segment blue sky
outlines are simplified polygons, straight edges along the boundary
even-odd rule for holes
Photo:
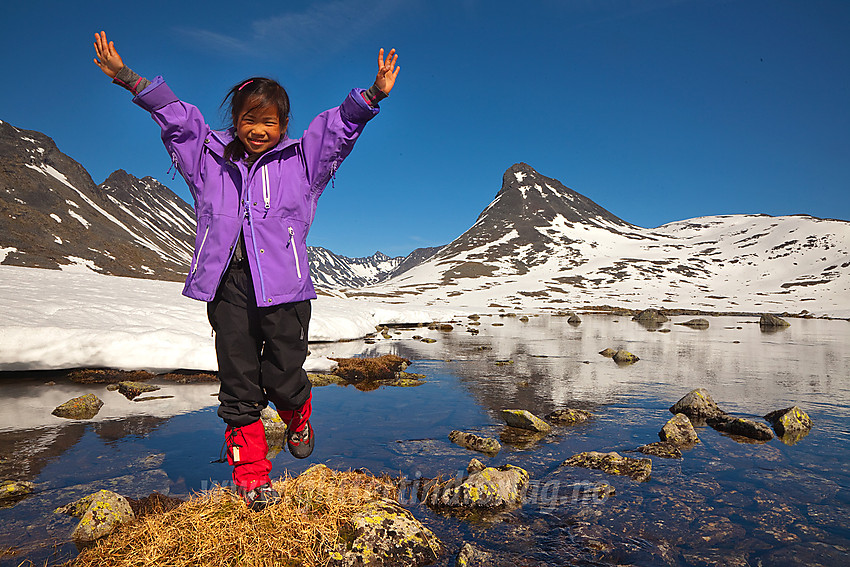
[[[212,126],[224,126],[218,105],[230,86],[248,76],[265,75],[279,79],[289,92],[294,110],[289,134],[297,138],[314,115],[339,103],[352,86],[368,87],[374,78],[378,47],[397,48],[401,70],[396,87],[321,200],[309,242],[352,257],[379,251],[402,256],[417,247],[446,244],[467,229],[498,192],[504,170],[520,160],[585,195],[628,222],[647,227],[704,215],[741,213],[796,214],[850,220],[850,3],[845,0],[581,0],[510,2],[499,0],[418,0],[242,2],[65,2],[5,2],[0,10],[1,121],[48,134],[99,183],[114,169],[159,179],[188,201],[184,181],[165,176],[170,162],[151,119],[93,65],[93,32],[105,29],[130,67],[148,77],[162,74],[181,98],[199,106]]]

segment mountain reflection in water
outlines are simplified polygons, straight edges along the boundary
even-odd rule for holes
[[[339,469],[364,467],[410,479],[459,474],[474,456],[493,466],[509,463],[528,469],[533,480],[525,506],[490,522],[470,522],[439,515],[410,501],[412,511],[442,538],[450,551],[439,565],[451,565],[463,540],[495,553],[509,564],[542,565],[702,565],[727,564],[838,565],[850,548],[849,510],[850,454],[846,422],[850,414],[850,324],[846,321],[789,319],[792,326],[778,333],[763,333],[754,317],[712,317],[707,331],[667,323],[652,332],[624,316],[584,315],[580,326],[554,316],[530,317],[526,323],[515,317],[483,316],[474,327],[467,318],[457,319],[451,332],[391,328],[393,339],[310,345],[315,354],[338,357],[395,353],[414,361],[409,371],[425,374],[429,382],[416,388],[382,388],[369,392],[333,386],[314,389],[316,450],[309,462],[296,461],[284,452],[275,457],[273,474],[298,473],[318,461]],[[0,478],[32,480],[39,492],[0,513],[0,549],[18,546],[17,554],[0,556],[0,565],[18,565],[23,559],[59,561],[76,553],[65,538],[74,526],[51,511],[88,490],[110,487],[135,498],[154,490],[182,495],[228,479],[227,466],[208,463],[218,457],[223,427],[215,412],[215,384],[168,386],[175,399],[133,403],[114,392],[97,392],[108,404],[94,422],[66,422],[48,414],[78,388],[83,393],[103,386],[44,385],[48,378],[2,382]],[[743,443],[704,426],[696,428],[702,442],[679,459],[654,458],[651,480],[641,483],[591,470],[560,466],[565,459],[580,451],[617,451],[622,455],[644,457],[633,449],[658,440],[658,432],[671,415],[667,409],[690,389],[705,387],[724,411],[757,420],[767,412],[797,404],[813,418],[814,430],[791,446],[776,439],[762,444]],[[447,441],[453,428],[498,438],[503,430],[498,409],[525,408],[541,416],[565,406],[587,409],[595,415],[586,425],[556,428],[543,439],[504,447],[494,458],[470,452]],[[608,347],[628,350],[642,359],[624,367],[597,353]],[[580,487],[604,481],[617,492],[601,501],[583,497]],[[436,338],[432,345],[412,339],[413,334]]]

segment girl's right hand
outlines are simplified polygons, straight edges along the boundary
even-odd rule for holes
[[[124,66],[123,62],[116,50],[113,42],[107,40],[105,32],[95,33],[95,40],[94,45],[97,57],[94,62],[108,77],[113,78]]]

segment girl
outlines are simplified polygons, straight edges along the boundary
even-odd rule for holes
[[[280,498],[270,485],[271,462],[266,458],[268,449],[260,412],[270,401],[287,424],[287,447],[295,458],[307,458],[314,448],[314,433],[311,426],[311,385],[302,366],[306,357],[311,303],[316,296],[308,270],[306,239],[320,195],[369,120],[379,113],[378,102],[390,94],[399,71],[395,50],[379,51],[377,79],[369,90],[353,89],[339,107],[321,113],[311,122],[301,139],[288,138],[289,100],[285,89],[269,78],[254,77],[232,86],[222,105],[228,104],[233,125],[225,131],[212,131],[197,108],[178,99],[160,76],[149,82],[126,67],[105,32],[95,33],[95,64],[116,83],[135,94],[134,103],[148,111],[159,126],[166,149],[192,192],[197,220],[195,251],[183,293],[189,297],[208,302],[208,318],[214,330],[220,383],[218,415],[226,422],[225,443],[236,489],[252,509],[261,509]]]

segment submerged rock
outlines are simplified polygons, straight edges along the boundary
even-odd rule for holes
[[[481,550],[473,546],[469,543],[465,541],[454,563],[455,567],[490,567],[492,564],[492,554]]]
[[[497,510],[520,505],[523,497],[523,489],[529,481],[529,473],[521,468],[506,464],[497,468],[489,467],[472,473],[461,481],[454,479],[431,486],[423,499],[431,507],[437,509],[445,508],[456,509]]]
[[[760,316],[759,325],[761,328],[774,329],[789,327],[790,323],[779,317],[774,315],[765,313]]]
[[[150,385],[142,382],[130,381],[123,381],[118,383],[118,392],[125,396],[128,400],[132,400],[143,393],[151,392],[159,390],[160,386]]]
[[[17,500],[32,493],[35,487],[34,483],[26,481],[4,480],[0,482],[0,507]]]
[[[637,450],[642,453],[663,458],[682,458],[681,450],[675,445],[669,442],[661,441],[638,447]]]
[[[784,409],[771,412],[764,416],[764,419],[771,423],[778,436],[782,437],[788,434],[808,433],[813,426],[811,418],[801,409],[797,405]]]
[[[692,447],[694,444],[699,443],[699,439],[689,418],[684,413],[677,413],[674,417],[669,420],[663,427],[659,434],[660,439],[677,447]]]
[[[501,418],[510,426],[516,428],[545,433],[551,431],[551,426],[547,423],[527,410],[511,409],[504,409],[500,411]]]
[[[525,450],[533,448],[536,444],[546,436],[548,432],[541,432],[507,426],[501,432],[499,437],[502,443],[506,444],[518,449]]]
[[[653,308],[649,308],[642,311],[633,317],[633,320],[643,324],[655,325],[659,325],[669,320],[667,316],[662,313],[658,310]]]
[[[710,325],[708,320],[703,318],[695,318],[684,322],[674,323],[677,325],[685,326],[696,329],[708,329]]]
[[[498,440],[491,438],[486,438],[470,433],[454,430],[448,434],[449,440],[456,444],[468,449],[494,455],[498,453],[501,449],[501,445]]]
[[[612,356],[613,360],[619,364],[630,364],[636,362],[641,359],[635,355],[628,351],[624,350],[619,350]]]
[[[82,542],[91,542],[110,533],[121,524],[133,520],[135,516],[127,499],[120,495],[108,490],[101,490],[56,510],[57,513],[63,513],[82,518],[72,534],[73,539]]]
[[[375,500],[367,504],[351,518],[351,531],[343,536],[343,540],[331,554],[330,565],[334,567],[413,567],[432,564],[439,559],[442,549],[442,544],[436,536],[407,510],[393,500]]]
[[[717,405],[711,397],[707,390],[699,388],[688,393],[673,405],[669,410],[675,414],[681,413],[691,418],[703,418],[701,419],[716,418],[726,414]]]
[[[649,479],[651,472],[651,459],[624,457],[615,452],[605,453],[591,451],[577,454],[564,461],[563,465],[601,470],[609,474],[627,476],[637,481],[642,482]]]
[[[773,435],[770,429],[766,424],[743,418],[736,418],[726,415],[710,419],[707,421],[710,426],[717,430],[727,434],[745,437],[761,441],[768,441],[772,439]]]
[[[592,414],[588,411],[577,409],[566,408],[551,412],[545,417],[551,422],[560,425],[573,425],[585,422],[591,418]]]
[[[52,415],[59,417],[71,419],[91,419],[98,413],[104,402],[95,395],[90,393],[79,397],[74,398],[60,405],[53,410]]]

